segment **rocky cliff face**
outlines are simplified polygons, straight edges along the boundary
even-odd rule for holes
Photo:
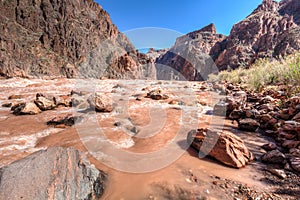
[[[256,9],[244,20],[234,25],[229,36],[227,37],[217,34],[215,26],[212,24],[200,30],[188,34],[177,39],[176,44],[164,55],[157,59],[157,66],[159,79],[169,79],[173,77],[177,78],[181,76],[186,80],[206,80],[207,74],[215,71],[214,64],[210,61],[214,61],[219,70],[234,69],[240,66],[248,67],[260,58],[271,58],[278,57],[290,54],[300,50],[300,0],[284,0],[280,3],[272,0],[263,0],[262,4]]]
[[[0,1],[0,9],[1,13],[0,20],[0,75],[7,77],[19,76],[24,77],[94,77],[98,78],[104,76],[115,78],[142,78],[148,66],[143,66],[139,61],[139,57],[136,53],[134,48],[126,37],[118,31],[117,27],[112,23],[108,13],[92,0],[64,0],[60,1],[44,0],[27,0],[21,1],[17,0],[5,1]],[[132,54],[128,56],[128,51]]]
[[[260,58],[284,56],[284,55],[293,53],[296,51],[300,50],[300,28],[297,24],[299,21],[299,1],[288,0],[280,3],[270,0],[264,0],[262,4],[251,14],[247,18],[233,26],[229,37],[223,41],[218,43],[211,49],[210,54],[215,61],[216,65],[221,69],[236,68],[240,66],[244,66],[247,67]]]
[[[195,31],[181,37],[177,38],[175,45],[166,53],[158,58],[156,61],[156,67],[158,71],[158,79],[174,79],[196,81],[207,80],[207,75],[215,70],[213,61],[208,54],[210,50],[216,43],[225,40],[225,35],[217,34],[214,24],[211,24],[197,31]]]
[[[294,22],[299,25],[300,25],[300,1],[298,0],[284,0],[280,3],[279,12],[282,15],[288,14],[286,15],[293,16]]]

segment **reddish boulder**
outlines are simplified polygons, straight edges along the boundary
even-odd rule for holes
[[[212,148],[208,155],[216,159],[224,164],[235,168],[239,168],[243,167],[247,164],[254,159],[253,155],[248,149],[242,140],[237,136],[230,132],[224,131],[219,135],[219,133],[215,131],[206,129],[200,129],[196,130],[193,130],[188,133],[187,142],[194,148],[200,152],[202,145],[210,145]]]
[[[56,107],[53,97],[52,99],[37,95],[36,100],[34,101],[37,106],[43,111],[47,110],[51,110],[55,108]]]

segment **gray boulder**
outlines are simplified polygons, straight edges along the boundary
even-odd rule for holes
[[[62,200],[69,199],[97,199],[103,194],[103,185],[104,175],[88,162],[84,154],[76,150],[57,147],[53,147],[46,150],[39,151],[25,158],[0,169],[0,199],[10,200],[21,199],[43,200],[50,199]]]

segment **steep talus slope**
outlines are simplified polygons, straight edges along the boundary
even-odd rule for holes
[[[98,77],[105,76],[127,78],[139,78],[144,76],[143,67],[139,61],[139,57],[134,48],[126,37],[118,31],[117,27],[113,24],[107,12],[102,9],[103,8],[92,0],[64,0],[60,1],[56,0],[5,0],[0,2],[0,9],[1,13],[0,20],[0,75],[7,77],[19,76],[24,77],[39,77],[43,76],[56,77],[75,77],[79,76],[90,77]],[[122,64],[115,65],[115,60],[123,60]],[[128,56],[126,52],[131,52],[132,56]]]

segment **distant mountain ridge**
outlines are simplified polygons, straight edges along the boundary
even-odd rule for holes
[[[272,58],[291,54],[300,50],[300,0],[284,0],[280,2],[269,0],[263,0],[262,4],[256,9],[245,19],[234,25],[229,36],[217,35],[215,26],[211,24],[198,31],[195,31],[179,38],[169,52],[159,57],[155,62],[159,65],[168,66],[180,74],[187,80],[199,81],[207,79],[207,73],[214,71],[215,65],[217,66],[219,70],[234,69],[241,66],[248,67],[260,58]],[[202,57],[205,55],[211,57],[214,63],[208,62],[210,58],[200,59],[196,61],[192,59],[196,57]],[[165,71],[164,74],[170,74],[170,72]]]

